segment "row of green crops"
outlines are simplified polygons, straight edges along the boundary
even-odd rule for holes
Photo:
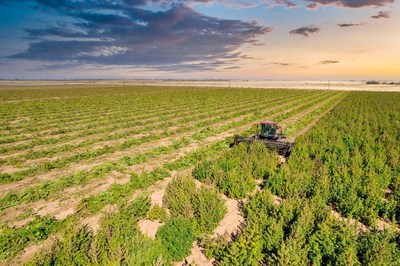
[[[343,221],[339,220],[332,215],[329,207],[321,205],[312,199],[294,197],[283,200],[281,204],[275,203],[271,192],[267,189],[263,189],[247,201],[243,211],[246,222],[246,226],[231,244],[222,238],[214,239],[205,236],[201,241],[206,250],[207,257],[215,257],[218,265],[347,265],[400,265],[400,237],[398,233],[388,231],[382,232],[373,230],[357,235],[356,228]]]
[[[170,265],[172,261],[179,261],[189,254],[193,242],[200,234],[212,231],[223,217],[226,211],[224,202],[219,194],[215,190],[204,187],[197,189],[193,179],[189,177],[179,177],[169,184],[164,198],[165,204],[171,211],[170,217],[163,208],[157,205],[150,209],[150,199],[146,197],[138,197],[130,203],[122,203],[116,212],[105,216],[101,221],[101,227],[96,234],[87,227],[80,225],[76,219],[71,218],[64,223],[64,229],[60,231],[60,236],[50,247],[35,255],[26,265],[102,265],[106,264],[147,265],[157,264],[162,265]],[[156,216],[154,209],[158,209],[158,213],[163,213],[163,224],[158,230],[154,240],[143,236],[139,230],[138,221],[150,216]]]
[[[265,96],[280,97],[290,96],[290,94],[310,94],[310,92],[287,91],[279,92],[256,90],[252,93],[246,95],[244,90],[198,89],[182,89],[168,88],[168,93],[162,91],[139,94],[135,93],[141,87],[131,87],[129,91],[123,90],[126,94],[122,96],[117,94],[122,88],[115,88],[116,95],[107,95],[100,97],[75,98],[64,100],[40,102],[35,101],[27,103],[4,103],[2,110],[3,115],[1,122],[8,127],[3,130],[2,136],[16,136],[20,133],[41,134],[47,136],[49,131],[56,134],[61,130],[65,133],[87,128],[100,128],[109,125],[119,125],[125,121],[144,120],[148,118],[155,118],[159,115],[175,113],[188,110],[206,110],[227,105],[239,105],[247,100],[265,99]],[[30,139],[28,135],[23,139]],[[43,129],[48,132],[42,133]]]
[[[226,106],[215,111],[205,110],[185,112],[173,116],[173,120],[162,117],[160,122],[156,123],[142,122],[136,122],[136,124],[142,124],[147,126],[140,126],[133,129],[125,130],[120,133],[114,125],[112,133],[106,136],[92,137],[76,143],[46,147],[39,149],[31,150],[25,153],[18,153],[17,155],[5,157],[0,162],[0,163],[5,164],[18,165],[25,161],[30,160],[29,164],[35,163],[34,159],[63,155],[63,153],[69,153],[79,148],[90,148],[90,144],[100,144],[104,141],[117,140],[122,139],[115,149],[115,151],[130,148],[138,142],[149,141],[185,132],[200,124],[210,126],[214,123],[231,119],[243,115],[252,113],[257,110],[254,106],[254,102],[250,101],[245,103],[245,105]],[[276,105],[281,103],[291,98],[280,99],[266,100],[265,103]],[[153,131],[158,132],[133,139],[128,138],[136,135],[143,135],[144,131],[150,133]],[[87,137],[93,133],[97,134],[100,132],[95,130],[90,132],[85,131]],[[168,129],[173,127],[173,131]],[[121,127],[120,123],[117,128]],[[22,148],[27,150],[27,147]]]
[[[399,195],[400,117],[400,95],[393,93],[351,93],[328,114],[324,117],[307,133],[296,140],[296,146],[287,162],[262,174],[253,171],[260,160],[265,160],[261,154],[251,160],[253,147],[240,147],[229,151],[217,160],[201,163],[193,172],[200,180],[211,180],[225,193],[223,184],[236,185],[241,180],[229,178],[231,174],[247,169],[246,173],[241,173],[247,181],[263,177],[262,190],[249,198],[243,206],[243,213],[246,225],[232,243],[222,237],[218,238],[204,237],[201,242],[209,258],[215,258],[217,265],[400,265]],[[352,225],[345,219],[339,219],[332,214],[332,208],[338,210],[343,216],[354,217],[367,225],[367,231],[358,231],[356,225]],[[378,229],[377,219],[385,219],[389,224],[392,220],[392,227],[384,230]],[[270,162],[276,160],[273,154],[265,152]],[[282,196],[283,201],[276,201],[273,194]]]
[[[153,148],[147,152],[139,153],[129,156],[125,156],[115,162],[107,162],[95,167],[91,170],[78,172],[70,176],[63,176],[53,181],[47,182],[39,186],[27,188],[17,194],[10,192],[3,196],[0,201],[0,208],[4,209],[8,207],[17,205],[23,202],[30,202],[45,198],[54,193],[62,190],[72,185],[82,185],[95,178],[101,177],[115,169],[120,170],[127,166],[148,161],[151,158],[159,155],[160,154],[168,154],[185,146],[192,142],[200,140],[231,128],[237,127],[244,124],[255,120],[255,117],[251,117],[244,120],[236,121],[218,128],[209,128],[205,131],[200,132],[193,134],[191,138],[182,138],[179,140],[168,146],[157,147]],[[265,113],[257,114],[262,116],[265,114],[274,114],[286,108],[286,106],[292,105],[296,106],[296,102],[281,106],[277,110],[271,111],[266,110]]]
[[[140,175],[134,174],[128,184],[120,185],[114,185],[108,190],[103,193],[86,198],[82,202],[78,210],[78,215],[90,215],[96,213],[106,205],[109,204],[114,204],[121,205],[130,194],[138,188],[145,188],[156,181],[161,179],[170,174],[167,169],[157,169],[149,173],[144,173]],[[171,170],[183,169],[195,164],[200,160],[207,159],[223,150],[226,150],[231,140],[222,140],[208,147],[202,147],[175,161],[167,164],[166,167]],[[24,242],[25,245],[21,245],[18,250],[22,248],[27,244],[32,242]],[[252,130],[251,128],[249,132],[242,132],[245,134],[249,134]],[[26,193],[26,195],[31,195],[31,193]],[[262,150],[263,146],[258,148]],[[208,221],[213,219],[205,219]],[[194,224],[192,229],[195,228]],[[257,149],[253,151],[257,152]],[[268,158],[266,155],[264,158]],[[36,192],[35,195],[39,195]]]
[[[400,107],[400,95],[393,93],[352,93],[327,115],[310,131],[296,141],[296,146],[288,164],[281,168],[279,172],[266,181],[266,185],[275,193],[287,197],[300,194],[307,197],[316,198],[322,204],[330,204],[339,210],[343,215],[355,218],[368,225],[375,226],[379,218],[400,223]]]
[[[169,215],[162,206],[148,207],[148,199],[142,198],[133,204],[127,202],[134,192],[170,175],[172,170],[182,170],[195,165],[200,161],[208,161],[227,149],[230,141],[221,140],[225,132],[239,132],[261,119],[272,119],[281,122],[286,120],[302,122],[301,127],[310,121],[310,114],[318,110],[326,110],[342,99],[346,93],[328,92],[226,89],[146,88],[90,88],[93,94],[75,89],[59,90],[49,93],[46,97],[60,97],[51,102],[43,99],[16,99],[17,94],[11,93],[0,112],[4,114],[0,124],[5,130],[0,137],[5,145],[0,148],[4,152],[1,158],[5,166],[12,162],[19,167],[26,161],[33,163],[32,172],[23,170],[2,176],[3,184],[59,169],[66,169],[71,162],[78,163],[95,158],[104,160],[101,164],[85,171],[72,172],[53,180],[29,184],[25,189],[4,194],[0,201],[2,212],[11,207],[23,210],[23,203],[30,203],[43,199],[52,201],[66,188],[85,185],[92,181],[99,182],[112,171],[124,172],[133,165],[154,162],[169,155],[179,154],[192,144],[201,144],[210,137],[219,136],[215,140],[209,139],[210,146],[199,148],[176,160],[173,155],[161,168],[139,174],[133,173],[129,182],[125,184],[114,184],[105,192],[84,198],[78,208],[78,212],[61,221],[46,217],[35,217],[32,211],[25,210],[26,215],[34,220],[18,229],[2,224],[2,236],[8,235],[2,246],[2,258],[12,258],[29,245],[41,242],[51,234],[61,236],[48,251],[37,254],[30,264],[64,264],[70,260],[75,264],[94,264],[131,263],[136,260],[145,265],[153,263],[167,264],[187,256],[194,239],[213,230],[226,211],[219,192],[240,198],[255,188],[255,180],[270,176],[278,161],[261,161],[269,165],[267,170],[260,164],[244,159],[243,168],[254,177],[243,193],[237,185],[219,187],[215,182],[216,189],[195,188],[188,184],[189,190],[180,188],[179,182],[171,185],[165,199],[165,206],[170,209]],[[105,216],[98,234],[80,225],[80,218],[97,214],[108,204],[116,204],[118,213]],[[154,241],[142,236],[137,227],[137,220],[145,218],[159,220],[165,223]],[[103,141],[120,140],[122,144],[103,148],[100,153],[85,150]],[[146,148],[110,161],[106,157],[116,152],[138,147],[144,143]],[[223,162],[235,164],[234,160],[223,155],[220,159],[215,160],[214,169],[223,168]],[[263,154],[272,155],[263,147],[252,147],[253,158]],[[171,145],[146,146],[154,140],[172,139]],[[242,156],[249,151],[240,146],[233,150]],[[35,230],[41,232],[40,237],[24,237]],[[232,170],[230,183],[240,179]],[[154,136],[146,132],[162,130]],[[232,169],[240,169],[243,165],[235,165]],[[117,223],[125,225],[125,221],[130,224],[125,228]],[[141,135],[138,139],[129,140],[136,135]],[[181,239],[186,244],[179,245]],[[210,178],[204,182],[212,183]],[[44,164],[35,164],[43,160]],[[120,238],[127,237],[126,241]]]
[[[263,143],[254,143],[254,145],[247,145],[241,144],[237,146],[229,152],[220,157],[218,160],[206,161],[195,168],[192,174],[200,181],[214,184],[219,190],[230,198],[239,199],[243,198],[256,188],[256,179],[262,179],[270,176],[279,164],[279,157],[274,153],[269,151]]]
[[[62,157],[55,160],[49,160],[43,161],[38,164],[17,172],[10,174],[2,174],[2,182],[9,182],[23,179],[25,176],[38,174],[41,173],[45,173],[55,168],[63,168],[70,163],[97,157],[99,156],[134,147],[146,142],[161,139],[165,137],[162,133],[158,135],[146,136],[136,139],[128,140],[116,146],[108,146],[92,151],[81,152],[70,155],[67,157]],[[240,111],[227,117],[218,117],[218,119],[212,119],[207,123],[202,123],[194,124],[171,133],[166,133],[167,136],[172,136],[178,134],[182,134],[191,130],[202,128],[207,128],[220,121],[224,121],[227,119],[241,116],[244,114]],[[64,147],[57,147],[52,149],[52,151],[45,152],[42,156],[47,155],[51,155],[55,156]],[[285,99],[281,101],[276,102],[274,106],[284,103]],[[253,108],[251,111],[255,112],[259,108]],[[302,99],[297,99],[297,105],[301,100]],[[291,98],[285,100],[289,102]],[[254,115],[250,118],[254,119]],[[267,112],[263,112],[265,115]],[[34,155],[35,152],[31,153]],[[41,154],[40,152],[36,152],[37,153]]]

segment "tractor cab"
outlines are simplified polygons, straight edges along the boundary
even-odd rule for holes
[[[260,123],[261,128],[261,132],[259,134],[260,138],[267,139],[277,139],[280,133],[280,128],[276,122],[266,121],[264,121]]]

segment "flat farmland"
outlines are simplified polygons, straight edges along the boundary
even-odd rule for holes
[[[268,263],[284,265],[284,247],[292,245],[289,239],[300,239],[313,244],[315,248],[327,247],[328,243],[318,246],[314,242],[295,236],[295,213],[307,213],[315,218],[315,227],[309,226],[307,230],[315,231],[321,221],[330,229],[339,226],[364,232],[376,227],[376,234],[359,240],[368,242],[380,237],[379,228],[389,228],[390,222],[398,224],[398,148],[399,110],[396,104],[398,93],[371,93],[325,90],[262,89],[94,85],[0,87],[0,224],[0,262],[17,264],[64,264],[102,265],[111,263],[133,265],[170,264],[185,260],[203,265],[213,262],[223,265],[247,264],[235,250],[241,245],[250,246],[245,239],[255,239],[276,227],[270,227],[279,212],[293,212],[277,224],[286,223],[276,243],[263,242],[261,251],[248,259],[253,263]],[[252,135],[260,120],[273,120],[282,125],[289,140],[296,141],[294,153],[283,165],[275,153],[260,148],[229,147],[235,134]],[[344,225],[329,224],[316,213],[326,213],[322,206],[332,206],[332,217]],[[320,255],[322,251],[306,255],[316,265],[336,262]],[[257,203],[263,202],[269,209],[269,218],[264,221],[252,216],[259,211]],[[355,174],[353,169],[342,167],[342,163],[358,165],[357,176],[361,181],[353,185],[346,176]],[[236,233],[242,237],[219,242],[212,235]],[[387,132],[379,145],[368,146],[377,132]],[[339,157],[352,153],[358,144],[356,161]],[[357,261],[357,244],[350,241],[354,252],[350,257]],[[358,142],[361,132],[369,132],[367,140]],[[393,244],[398,236],[387,235],[388,243]],[[345,122],[356,125],[357,130],[345,127]],[[241,223],[250,225],[238,234]],[[379,120],[384,121],[385,128],[379,127]],[[369,167],[361,162],[375,162]],[[373,105],[381,111],[374,114]],[[369,191],[355,189],[357,185]],[[248,252],[258,252],[258,246]],[[265,226],[257,229],[253,224]],[[325,182],[320,184],[316,176]],[[337,131],[336,124],[343,130]],[[349,194],[352,189],[358,193]],[[377,103],[386,102],[387,106]]]

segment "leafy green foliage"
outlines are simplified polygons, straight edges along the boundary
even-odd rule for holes
[[[211,188],[202,187],[198,189],[192,177],[180,176],[170,182],[167,187],[163,200],[163,202],[170,211],[172,217],[183,217],[193,221],[196,232],[202,233],[205,232],[210,232],[217,226],[219,222],[224,216],[227,210],[224,201],[217,191]]]
[[[116,214],[104,217],[101,222],[101,227],[98,233],[94,234],[88,227],[82,226],[77,219],[71,219],[66,225],[59,239],[53,243],[51,248],[33,257],[28,263],[28,265],[111,265],[128,263],[136,260],[145,264],[152,264],[157,261],[162,260],[163,254],[159,252],[161,250],[161,242],[147,239],[141,234],[137,226],[137,220],[145,217],[150,208],[150,200],[146,197],[139,197],[132,202],[121,206],[119,210]],[[168,265],[168,258],[163,261]]]
[[[0,260],[4,260],[9,258],[15,255],[19,252],[29,244],[33,244],[39,241],[44,240],[53,232],[60,227],[62,223],[53,219],[53,218],[46,216],[44,217],[36,216],[34,220],[30,221],[26,226],[19,228],[15,228],[2,224],[0,228]]]
[[[399,221],[399,185],[399,167],[400,141],[398,134],[400,127],[398,120],[400,113],[398,102],[400,98],[398,94],[388,93],[351,93],[341,102],[309,132],[296,140],[296,144],[287,166],[281,168],[266,181],[265,185],[270,188],[273,192],[286,197],[299,194],[317,198],[320,204],[333,204],[345,216],[354,217],[367,225],[374,226],[379,218]],[[385,195],[389,188],[394,192]]]
[[[279,162],[278,157],[271,154],[275,154],[267,149],[264,144],[256,142],[248,146],[243,144],[235,146],[216,161],[206,161],[195,168],[192,174],[199,180],[207,182],[209,181],[217,186],[219,190],[228,196],[236,199],[244,197],[255,188],[256,184],[255,180],[266,178],[274,173]]]
[[[202,242],[208,256],[214,257],[220,265],[236,264],[251,265],[262,264],[281,265],[399,265],[399,233],[398,228],[382,231],[375,230],[377,219],[386,219],[398,222],[399,183],[400,125],[400,114],[399,95],[391,93],[351,93],[305,135],[296,140],[296,145],[289,160],[275,171],[271,171],[264,183],[264,189],[249,199],[244,206],[243,212],[246,219],[246,226],[235,240],[231,243],[203,238]],[[345,216],[354,217],[368,226],[367,232],[356,231],[356,226],[352,226],[344,219],[339,219],[332,215],[329,205],[334,206]],[[205,180],[215,174],[214,163],[210,161],[194,171],[198,179]],[[275,202],[271,193],[285,197],[282,202]]]
[[[274,265],[358,265],[357,250],[357,243],[354,229],[338,221],[330,214],[327,207],[319,207],[315,202],[299,198],[286,199],[279,205],[275,204],[270,191],[266,189],[250,198],[244,207],[244,214],[247,222],[246,226],[236,240],[229,245],[225,244],[213,246],[206,242],[205,246],[215,257],[220,265],[257,265],[262,262]]]
[[[364,265],[400,265],[400,237],[399,232],[395,233],[387,231],[381,232],[376,231],[372,231],[362,235],[360,240],[358,244],[360,261]]]
[[[192,221],[188,219],[182,217],[178,217],[170,220],[157,231],[156,238],[160,240],[163,245],[165,251],[168,258],[169,258],[173,261],[179,261],[190,254],[191,247],[193,242],[196,238],[195,235]]]
[[[130,183],[114,185],[105,192],[85,198],[78,207],[78,216],[95,214],[108,204],[116,204],[118,211],[102,218],[101,226],[97,233],[81,225],[75,216],[64,221],[56,221],[48,217],[38,218],[19,229],[2,225],[0,233],[1,259],[10,259],[27,246],[42,241],[56,231],[61,237],[48,249],[40,252],[27,264],[32,265],[167,265],[186,256],[194,239],[200,235],[208,256],[216,258],[218,264],[225,265],[364,265],[399,265],[399,237],[396,231],[370,231],[357,236],[355,228],[332,217],[328,205],[332,205],[343,215],[355,218],[374,228],[379,218],[399,223],[400,215],[400,118],[399,95],[391,93],[349,93],[347,97],[305,135],[297,139],[295,149],[286,164],[280,165],[276,155],[262,145],[238,146],[218,156],[228,148],[229,140],[223,140],[199,148],[153,171],[132,175]],[[18,168],[16,172],[0,174],[0,183],[8,183],[57,169],[65,169],[73,163],[109,155],[118,151],[126,152],[140,145],[170,137],[172,141],[170,145],[149,147],[112,161],[106,161],[88,170],[76,172],[18,191],[5,193],[0,200],[0,213],[10,207],[49,198],[67,188],[84,185],[95,179],[100,179],[115,170],[123,172],[130,166],[154,160],[212,136],[267,118],[280,122],[284,120],[291,121],[284,133],[291,135],[308,124],[340,100],[346,93],[314,91],[264,90],[222,89],[204,89],[140,87],[118,88],[103,87],[84,90],[73,88],[56,89],[41,88],[12,90],[5,88],[0,96],[7,101],[1,107],[0,136],[0,164]],[[263,190],[246,201],[243,211],[247,224],[231,244],[221,237],[216,239],[204,238],[204,233],[211,233],[226,212],[223,200],[216,190],[203,187],[198,188],[189,180],[173,181],[166,194],[165,204],[171,211],[171,220],[167,219],[165,209],[158,206],[150,209],[149,198],[141,197],[129,203],[129,196],[138,188],[142,189],[170,175],[170,171],[184,169],[198,164],[192,174],[198,179],[233,198],[242,198],[255,189],[255,180],[264,179]],[[136,221],[145,218],[162,220],[166,223],[154,240],[142,235]],[[284,197],[282,204],[276,205],[271,193]],[[42,101],[42,95],[61,98],[56,101]],[[98,144],[109,142],[117,144],[93,149]],[[28,211],[19,218],[33,215]],[[295,116],[297,120],[285,120]]]
[[[150,220],[163,222],[167,221],[168,217],[168,215],[165,208],[161,207],[158,205],[154,205],[149,211],[147,215],[147,218]]]
[[[171,181],[168,185],[166,189],[165,194],[163,198],[163,203],[169,210],[173,218],[180,216],[190,219],[194,218],[194,207],[192,203],[196,195],[197,190],[194,181],[189,177],[183,176],[179,176]]]

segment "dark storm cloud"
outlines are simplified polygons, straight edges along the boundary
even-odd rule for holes
[[[206,16],[182,4],[172,5],[166,9],[158,11],[151,11],[141,7],[150,2],[145,0],[135,1],[130,0],[108,1],[36,0],[42,6],[53,8],[64,17],[74,19],[68,24],[51,26],[46,28],[34,29],[27,29],[28,39],[35,40],[25,52],[11,56],[11,58],[30,59],[46,61],[72,61],[80,63],[119,65],[158,66],[182,64],[183,68],[188,66],[183,63],[193,62],[195,68],[205,68],[218,66],[231,59],[250,59],[245,55],[235,52],[241,45],[256,43],[256,38],[269,32],[273,29],[261,26],[254,22],[246,22],[239,20],[229,20]],[[199,61],[210,63],[200,63]]]
[[[320,31],[320,28],[312,25],[308,26],[304,26],[297,29],[293,30],[288,33],[293,34],[297,34],[302,35],[306,37],[309,37],[310,34],[317,33]]]
[[[385,11],[381,11],[376,15],[371,16],[371,18],[379,19],[382,18],[390,18],[391,14],[391,12]]]
[[[339,7],[358,8],[372,6],[382,6],[393,3],[395,1],[393,0],[305,0],[303,1],[310,2],[311,2],[311,6],[309,5],[311,8],[315,8],[316,4],[327,5],[334,5]]]
[[[320,64],[325,65],[328,64],[336,64],[340,62],[336,60],[324,60],[317,63]]]

